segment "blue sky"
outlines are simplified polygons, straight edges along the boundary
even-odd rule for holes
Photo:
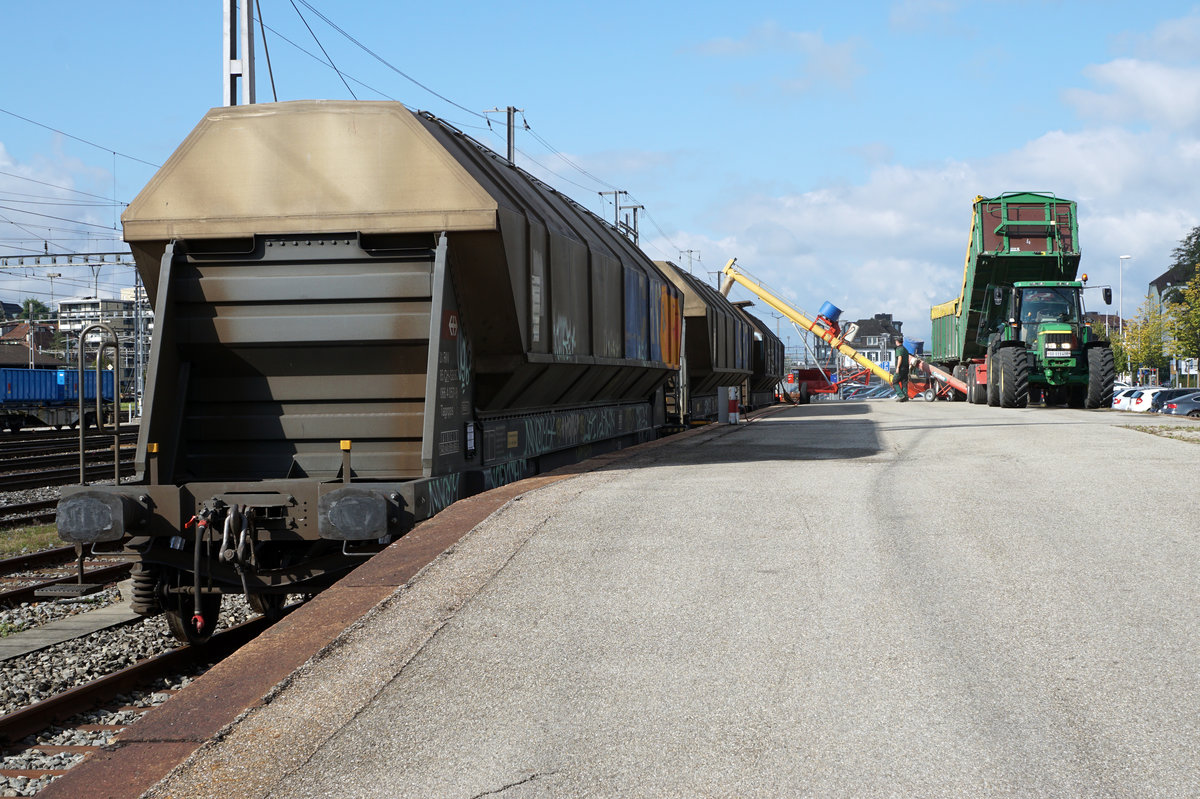
[[[555,2],[431,4],[297,0],[297,6],[359,99],[394,99],[441,116],[503,152],[502,115],[488,129],[479,111],[512,104],[533,130],[517,132],[518,163],[608,219],[613,213],[597,193],[619,187],[644,206],[642,245],[651,258],[687,262],[680,250],[699,251],[695,271],[716,271],[730,256],[805,309],[832,300],[851,318],[890,311],[916,336],[927,336],[929,306],[956,295],[974,196],[1014,190],[1045,190],[1079,201],[1084,266],[1094,284],[1119,285],[1119,255],[1130,254],[1123,278],[1125,313],[1133,316],[1150,280],[1166,269],[1171,251],[1200,219],[1200,5],[1182,2],[1155,3],[910,0],[840,4],[797,2],[612,2],[579,7]],[[0,112],[0,251],[119,249],[115,218],[210,106],[221,104],[221,3],[9,3],[0,62],[6,77]],[[351,97],[338,75],[314,56],[321,53],[290,0],[260,0],[279,100]],[[0,276],[0,299],[49,298],[48,268],[6,269]],[[91,273],[57,268],[56,297],[90,293]],[[110,269],[100,278],[102,294],[132,282],[128,270]],[[259,101],[272,99],[260,35],[257,48]],[[388,63],[379,60],[330,27],[314,9]]]

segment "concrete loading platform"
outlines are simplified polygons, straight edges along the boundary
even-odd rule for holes
[[[83,764],[48,789],[46,796],[262,797],[751,796],[1195,795],[1200,789],[1193,756],[1200,741],[1194,713],[1200,663],[1194,594],[1200,571],[1194,537],[1111,530],[1111,516],[1154,502],[1163,530],[1183,529],[1200,486],[1192,445],[1124,429],[1115,414],[878,402],[824,403],[775,411],[741,427],[716,426],[612,457],[575,476],[544,476],[454,505],[295,613],[124,733],[116,750]],[[1027,482],[1036,460],[1011,454],[1047,450],[1075,459],[1093,458],[1117,446],[1129,457],[1153,461],[1164,481],[1129,494],[1119,478],[1099,473],[1066,504],[1057,491],[1026,490],[1017,504],[995,487]]]

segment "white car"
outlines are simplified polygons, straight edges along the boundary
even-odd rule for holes
[[[1129,410],[1132,395],[1136,394],[1140,394],[1140,389],[1132,388],[1127,388],[1116,392],[1115,391],[1112,406],[1113,408],[1119,410]]]
[[[1151,387],[1135,391],[1131,398],[1128,410],[1136,412],[1148,412],[1151,407],[1153,396],[1163,390],[1161,387]]]

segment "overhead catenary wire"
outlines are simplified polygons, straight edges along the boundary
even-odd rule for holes
[[[561,150],[552,145],[529,125],[524,113],[522,113],[522,119],[525,130],[552,153],[573,168],[601,185],[606,187],[610,190],[617,190],[616,186],[594,175],[564,155]]]
[[[293,7],[303,23],[326,58],[329,64],[335,71],[352,97],[357,101],[357,97],[351,88],[340,70],[338,69],[313,30],[296,5],[295,0],[290,0]],[[309,4],[305,3],[306,7]]]
[[[344,86],[354,99],[358,99],[350,81],[385,99],[402,102],[388,94],[345,72],[337,65],[301,10],[301,5],[360,50],[408,82],[469,116],[472,122],[458,123],[461,127],[485,130],[486,116],[450,98],[396,66],[335,22],[308,0],[289,0],[323,57],[293,41],[276,29],[264,23],[260,0],[242,0],[253,3],[252,11],[258,19],[263,48],[266,53],[274,100],[278,99],[265,31],[270,31],[275,37],[337,73]],[[598,186],[613,189],[614,185],[590,171],[556,147],[531,126],[522,112],[523,127],[542,147],[572,170],[594,185],[590,186],[569,177],[523,149],[515,149],[529,163],[555,179],[590,193]],[[161,165],[120,152],[0,107],[1,112],[93,147],[111,153],[114,160],[114,197],[108,198],[11,173],[0,172],[5,175],[64,191],[105,200],[94,207],[110,206],[115,208],[128,204],[116,200],[116,161],[118,157],[156,168]],[[28,240],[16,239],[12,241],[49,242],[49,237],[39,235],[38,229],[60,236],[91,236],[86,230],[57,227],[32,229],[14,220],[0,216],[0,223],[10,224],[34,237]],[[3,209],[44,219],[55,220],[97,230],[117,230],[117,222],[109,226],[0,205]],[[65,208],[90,206],[81,202],[54,202],[52,197],[39,202],[11,197],[8,202],[26,205],[52,205]],[[675,250],[679,249],[650,212],[642,212],[661,238]],[[502,134],[491,129],[492,134],[502,138]],[[645,244],[658,250],[651,240]],[[0,201],[7,198],[1,193]]]
[[[278,96],[276,90],[269,50],[265,33],[265,27],[262,16],[260,0],[254,0],[254,6],[260,27],[260,35],[268,68],[268,72],[272,91],[273,101],[278,103]]]
[[[0,175],[26,181],[56,189],[63,191],[74,193],[111,202],[114,198],[94,194],[76,189],[47,182],[10,172],[0,170]],[[126,206],[127,203],[120,203]]]
[[[498,136],[501,135],[492,129],[486,115],[461,104],[446,96],[400,69],[336,23],[308,0],[298,0],[301,4],[348,41],[389,69],[423,90],[454,107],[469,114],[473,117],[483,120],[487,130]],[[612,190],[616,188],[614,185],[590,172],[565,155],[530,126],[524,112],[522,112],[522,121],[524,129],[550,152],[572,168],[597,184]],[[519,153],[531,163],[536,165],[547,173],[576,187],[590,192],[596,189],[570,179],[539,161],[528,153],[516,148]],[[653,225],[674,249],[678,249],[667,237],[658,223],[650,217]],[[339,77],[344,74],[329,60],[322,62],[339,72]],[[367,87],[384,97],[388,97],[383,92]],[[291,0],[294,7],[297,0]],[[475,129],[484,129],[484,126],[479,126]],[[285,38],[289,44],[296,45]],[[322,52],[328,54],[322,46]],[[354,81],[365,86],[361,81]],[[260,14],[260,27],[262,22]]]
[[[19,193],[0,192],[0,201],[11,202],[18,202],[29,205],[64,207],[74,208],[78,207],[91,208],[117,206],[122,206],[123,204],[110,201],[102,202],[75,200],[55,200],[44,195],[30,195]]]
[[[280,40],[322,65],[331,69],[336,69],[332,64],[315,53],[294,41],[271,26],[264,26],[266,30],[271,32]],[[370,85],[348,73],[341,72],[344,77],[363,88],[389,100],[397,102],[401,101]],[[264,24],[259,19],[260,27]]]
[[[98,228],[104,230],[114,230],[111,226],[94,223],[85,222],[78,220],[62,217],[52,215],[42,214],[22,209],[4,205],[0,205],[0,209],[6,210],[59,221],[68,222],[79,225]]]
[[[158,169],[161,165],[137,157],[122,153],[112,148],[104,146],[29,118],[0,107],[0,112],[63,136],[123,158]]]
[[[323,21],[353,44],[374,58],[386,67],[424,90],[455,107],[477,118],[486,118],[483,114],[460,104],[443,95],[404,72],[341,28],[306,0],[299,0],[302,4],[315,14]]]

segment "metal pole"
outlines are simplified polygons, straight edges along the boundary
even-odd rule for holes
[[[1119,325],[1119,334],[1122,340],[1122,345],[1125,350],[1127,357],[1127,372],[1131,372],[1131,357],[1128,350],[1127,341],[1124,336],[1123,331],[1123,318],[1124,314],[1123,303],[1123,269],[1125,262],[1132,257],[1129,255],[1123,255],[1119,257],[1119,313],[1118,317]],[[1129,376],[1132,381],[1132,373]]]
[[[84,360],[84,338],[93,330],[104,331],[112,341],[102,340],[98,345],[95,365],[96,385],[96,423],[98,432],[104,432],[101,360],[103,351],[111,347],[114,351],[114,360],[119,374],[120,353],[119,339],[111,327],[103,323],[94,323],[83,328],[79,337],[79,357],[77,371],[77,403],[78,417],[80,485],[86,485],[86,471],[85,442],[86,434]],[[119,444],[119,416],[112,427],[115,483],[120,484]],[[119,392],[118,374],[114,374],[114,391]]]
[[[614,219],[613,226],[619,229],[620,227],[619,213],[620,209],[620,195],[627,195],[629,192],[622,190],[614,190],[610,191],[602,191],[597,193],[602,196],[611,194],[614,198]]]
[[[223,5],[223,105],[227,107],[238,105],[237,82],[241,77],[243,86],[242,99],[244,104],[255,104],[255,95],[253,61],[254,54],[253,29],[250,19],[251,2],[246,0],[238,6],[237,0],[227,0]]]
[[[515,164],[515,113],[517,109],[511,105],[507,107],[507,157],[510,164]]]

